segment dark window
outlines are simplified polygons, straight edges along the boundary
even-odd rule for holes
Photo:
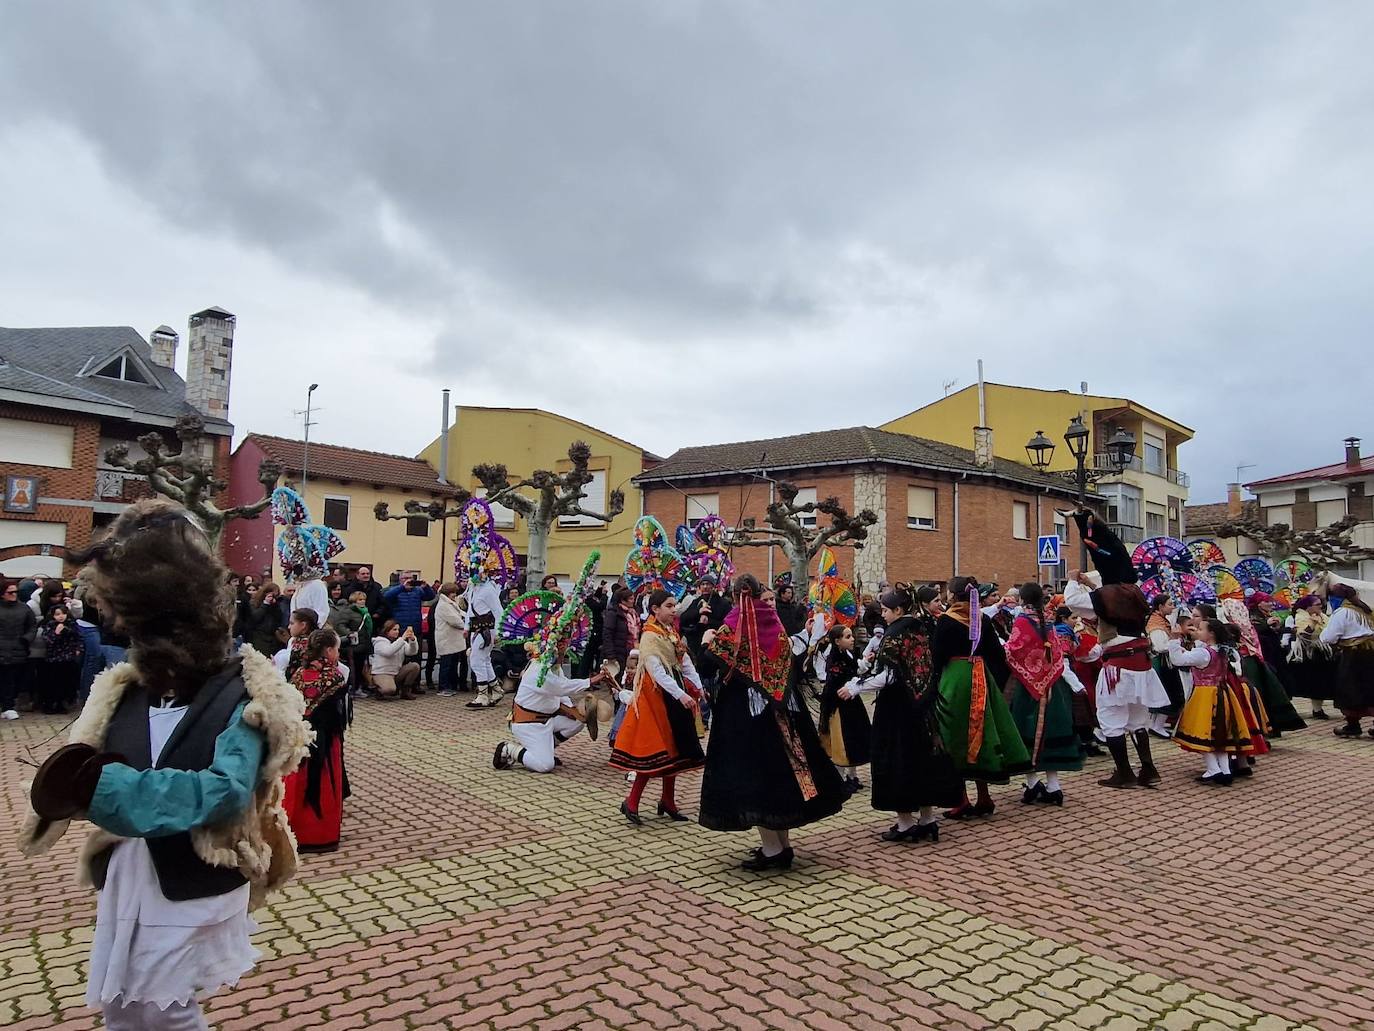
[[[430,521],[427,516],[409,516],[406,521],[407,536],[428,537],[429,535]]]
[[[128,360],[126,356],[122,354],[94,373],[97,376],[143,384],[148,384],[147,380],[134,363]]]
[[[323,525],[334,530],[346,531],[348,527],[349,509],[350,500],[342,498],[326,498],[324,504]]]

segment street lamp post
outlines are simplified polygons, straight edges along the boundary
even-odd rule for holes
[[[1103,473],[1088,468],[1087,459],[1090,432],[1084,424],[1081,414],[1071,418],[1063,438],[1075,460],[1075,468],[1062,474],[1076,486],[1079,511],[1086,510],[1086,488],[1089,481],[1097,479]],[[1119,428],[1106,443],[1105,449],[1112,474],[1119,474],[1132,460],[1135,448],[1135,435]],[[1042,430],[1038,430],[1026,445],[1026,451],[1032,466],[1043,473],[1051,463],[1055,446]],[[1080,568],[1087,568],[1087,545],[1080,533]]]
[[[307,483],[308,463],[308,451],[311,421],[312,399],[314,391],[318,389],[318,383],[312,383],[309,387],[307,393],[307,407],[305,411],[303,451],[302,460],[301,491],[303,497]]]

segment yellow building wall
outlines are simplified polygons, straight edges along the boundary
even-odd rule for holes
[[[1128,403],[1125,399],[1060,391],[1048,391],[991,383],[985,385],[986,420],[993,433],[993,451],[997,457],[1029,464],[1024,445],[1040,430],[1056,445],[1049,470],[1073,470],[1077,464],[1062,437],[1072,417],[1082,414],[1089,433],[1088,456],[1099,450],[1095,436],[1092,412],[1122,408]],[[979,424],[977,385],[970,386],[881,426],[884,430],[932,439],[970,449],[974,448],[973,428]],[[1169,497],[1186,500],[1189,491],[1161,476],[1127,469],[1120,480],[1142,490],[1142,521],[1146,504],[1164,507],[1167,515]],[[1179,433],[1130,411],[1117,420],[1136,433],[1138,458],[1146,429],[1173,443]],[[1169,466],[1176,469],[1177,443],[1167,448]]]
[[[609,580],[618,576],[633,542],[633,527],[641,511],[641,492],[630,480],[643,470],[643,449],[594,428],[556,414],[535,409],[504,409],[458,406],[449,434],[448,481],[476,492],[481,485],[472,474],[473,466],[485,463],[504,463],[513,482],[541,468],[563,471],[571,466],[566,454],[571,443],[583,439],[591,448],[590,468],[607,472],[607,497],[617,487],[625,493],[625,511],[610,523],[583,527],[555,526],[549,540],[547,571],[568,582],[576,577],[593,547],[603,552],[599,571]],[[514,527],[499,528],[522,556],[528,552],[528,532],[524,519],[516,515]],[[439,469],[441,448],[437,438],[417,456]],[[450,539],[458,527],[450,526]]]
[[[347,483],[311,477],[303,494],[308,509],[315,523],[323,523],[326,497],[347,498],[349,502],[348,529],[336,530],[347,548],[333,562],[350,565],[367,564],[372,567],[374,578],[386,587],[391,572],[418,571],[425,580],[452,579],[450,546],[442,564],[440,558],[441,524],[430,525],[428,537],[408,536],[405,521],[378,521],[373,512],[378,501],[386,501],[392,513],[399,514],[406,500],[414,498],[426,503],[432,500],[427,492],[406,492],[400,487],[375,489],[369,485],[352,482]],[[273,574],[280,579],[282,572],[273,547]]]

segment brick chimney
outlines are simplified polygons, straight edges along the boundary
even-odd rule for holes
[[[210,307],[191,316],[189,322],[188,365],[186,379],[186,401],[208,418],[228,422],[233,339],[236,317],[222,308]]]
[[[1243,504],[1242,487],[1240,483],[1228,483],[1227,488],[1226,514],[1229,520],[1241,517],[1243,510]]]
[[[1354,437],[1349,437],[1344,439],[1345,451],[1345,462],[1348,468],[1359,468],[1361,464],[1360,438]]]
[[[149,339],[152,360],[155,365],[174,370],[179,340],[177,332],[167,325],[161,325],[151,332]]]
[[[990,469],[994,466],[993,455],[993,432],[991,428],[984,426],[974,427],[974,465],[981,469]]]

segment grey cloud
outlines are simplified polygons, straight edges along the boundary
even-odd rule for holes
[[[1275,422],[1262,451],[1273,472],[1311,460],[1314,442],[1286,430],[1295,399],[1284,367],[1314,346],[1336,357],[1363,354],[1371,327],[1367,283],[1374,76],[1363,48],[1374,14],[1365,4],[951,5],[902,3],[354,4],[8,4],[0,48],[0,125],[50,120],[73,127],[99,152],[106,170],[186,231],[222,234],[438,327],[419,368],[460,378],[472,401],[540,403],[588,420],[655,447],[885,419],[937,397],[944,379],[967,381],[980,354],[999,378],[1133,395],[1200,431],[1184,462],[1198,475],[1200,499],[1217,496],[1256,410]],[[1366,397],[1372,381],[1362,362],[1329,388],[1338,404]],[[1315,460],[1360,426],[1333,425]]]

